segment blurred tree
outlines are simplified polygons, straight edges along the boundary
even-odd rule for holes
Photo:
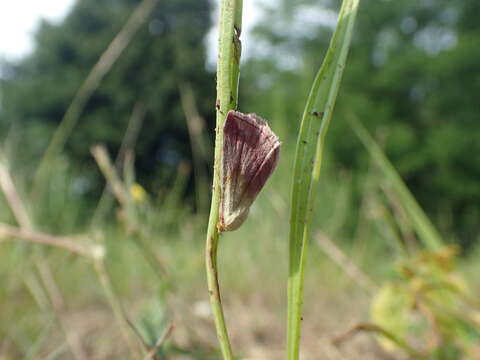
[[[191,83],[196,95],[200,113],[209,119],[214,110],[214,77],[206,71],[204,38],[210,26],[210,4],[208,0],[161,0],[148,20],[135,36],[87,104],[75,129],[67,144],[65,153],[88,179],[92,180],[98,173],[89,153],[90,145],[101,142],[107,144],[113,155],[117,152],[135,103],[139,101],[145,105],[145,118],[137,148],[137,172],[143,183],[168,176],[174,177],[177,166],[181,160],[190,158],[190,152],[184,114],[181,107],[178,86],[183,80]],[[62,24],[42,23],[37,31],[34,52],[22,61],[3,65],[0,83],[1,106],[0,111],[0,129],[3,133],[12,128],[21,129],[22,146],[19,160],[32,165],[32,160],[37,160],[45,150],[54,131],[77,90],[96,61],[124,24],[140,0],[83,0],[77,2]],[[90,189],[98,189],[95,183],[90,181]]]
[[[474,154],[480,153],[480,69],[480,24],[475,16],[480,10],[480,2],[474,0],[400,1],[362,0],[355,31],[355,36],[342,86],[328,143],[332,155],[341,166],[358,169],[365,164],[366,155],[345,120],[349,113],[356,114],[369,129],[383,130],[387,154],[399,170],[416,196],[442,230],[455,232],[463,243],[473,242],[480,229],[480,185],[480,158]],[[242,94],[245,102],[266,108],[265,101],[259,103],[258,91],[273,94],[284,93],[281,108],[289,120],[287,126],[296,131],[307,90],[322,59],[334,24],[339,1],[284,0],[269,9],[266,1],[266,16],[256,28],[255,55],[248,63],[244,72],[250,79]],[[298,72],[306,75],[298,78]]]

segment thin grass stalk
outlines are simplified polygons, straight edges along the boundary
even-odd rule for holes
[[[309,234],[309,226],[312,216],[316,189],[319,179],[325,141],[348,52],[351,40],[353,27],[358,6],[359,0],[344,0],[341,7],[336,28],[324,61],[315,78],[304,111],[297,143],[294,171],[290,228],[289,260],[288,303],[287,346],[287,359],[292,360],[298,360],[299,354],[303,298],[304,270]]]
[[[62,357],[59,356],[63,355],[64,352],[66,352],[67,348],[66,344],[62,344],[43,357],[43,360],[56,360]]]
[[[0,243],[4,241],[15,239],[20,239],[24,241],[61,248],[77,255],[84,256],[88,258],[92,257],[97,250],[92,246],[88,246],[82,245],[72,239],[64,237],[50,235],[21,228],[14,227],[9,225],[0,223]]]
[[[45,291],[41,285],[38,276],[38,272],[31,271],[27,273],[22,277],[22,281],[32,297],[35,302],[41,311],[47,311],[51,304],[49,302],[48,297]]]
[[[182,160],[178,165],[172,187],[169,188],[165,197],[164,198],[162,206],[162,225],[166,226],[178,222],[178,218],[181,214],[182,210],[178,208],[177,204],[181,202],[184,193],[188,184],[187,182],[192,170],[191,165],[188,161]]]
[[[37,359],[41,358],[40,352],[44,346],[51,341],[52,330],[55,328],[55,323],[53,320],[49,320],[49,322],[45,322],[44,327],[42,331],[31,345],[27,351],[24,355],[23,360],[28,360]],[[2,357],[1,345],[0,348],[0,359],[7,359],[5,354],[3,358]]]
[[[57,285],[50,267],[44,258],[37,260],[36,265],[40,278],[49,297],[53,308],[58,318],[61,327],[63,331],[73,357],[77,360],[87,360],[88,356],[86,350],[85,350],[77,333],[73,331],[72,325],[65,315],[66,315],[64,298],[59,287]]]
[[[327,235],[319,231],[316,235],[316,239],[319,246],[327,255],[327,256],[341,268],[346,275],[350,277],[353,282],[363,289],[366,293],[370,295],[377,291],[378,287],[376,283],[353,262]]]
[[[145,118],[146,112],[145,106],[142,101],[137,101],[134,106],[123,138],[117,155],[115,161],[115,168],[121,173],[123,170],[124,163],[128,153],[130,152],[134,152]]]
[[[415,231],[410,219],[405,210],[397,194],[392,191],[391,187],[386,184],[382,184],[381,187],[387,199],[390,204],[392,214],[395,219],[395,224],[398,226],[398,230],[401,236],[401,240],[407,253],[412,253],[418,249],[418,244],[417,240],[415,236]]]
[[[173,323],[170,323],[166,328],[162,334],[160,336],[154,345],[149,351],[146,355],[143,360],[150,360],[155,359],[155,356],[158,351],[162,346],[171,334],[174,328]]]
[[[143,227],[139,225],[136,211],[132,203],[129,193],[117,172],[110,159],[107,151],[105,147],[101,145],[92,146],[91,152],[107,182],[112,189],[115,197],[124,210],[127,223],[134,235],[135,243],[158,277],[161,279],[165,278],[166,270],[163,259],[161,259],[148,242],[149,235]]]
[[[18,223],[22,228],[29,229],[33,227],[31,222],[30,217],[24,203],[17,192],[12,178],[10,173],[8,169],[7,163],[3,153],[0,151],[0,187],[14,216]]]
[[[237,106],[240,55],[241,49],[239,36],[241,32],[242,0],[222,0],[220,4],[219,39],[219,55],[217,67],[216,133],[215,146],[213,184],[213,189],[206,241],[206,253],[205,251],[207,279],[210,301],[218,338],[223,358],[227,360],[234,359],[225,322],[219,287],[217,260],[217,253],[219,234],[217,227],[219,216],[219,211],[221,187],[221,167],[223,151],[223,127],[227,112]]]
[[[199,115],[191,85],[188,83],[179,83],[179,89],[182,106],[185,116],[190,140],[193,162],[193,166],[195,178],[195,191],[197,207],[200,212],[206,211],[208,206],[208,193],[205,191],[208,187],[207,175],[204,166],[205,161],[209,159],[207,151],[206,142],[203,131],[205,127],[203,118]]]
[[[361,323],[354,326],[346,332],[332,340],[332,343],[336,346],[338,346],[353,336],[361,332],[372,332],[384,337],[388,339],[394,343],[400,348],[404,350],[412,359],[425,360],[431,359],[426,355],[419,352],[414,348],[410,346],[407,342],[402,339],[398,337],[394,333],[387,330],[383,328],[378,325],[371,323]]]
[[[104,145],[96,145],[91,148],[91,154],[92,154],[107,182],[111,187],[114,194],[121,206],[128,209],[129,205],[129,197],[128,190],[124,186],[118,174],[110,160],[108,153]]]
[[[128,153],[133,152],[145,117],[145,108],[142,102],[139,101],[135,104],[131,115],[119,150],[115,160],[115,168],[120,172],[121,172]],[[105,184],[105,185],[90,222],[93,225],[98,225],[104,218],[105,213],[113,203],[112,195],[108,192],[109,184]]]
[[[115,291],[109,274],[105,265],[104,258],[102,257],[97,257],[93,264],[99,280],[105,292],[108,301],[118,325],[119,325],[121,334],[125,340],[130,351],[134,359],[140,359],[144,357],[145,350],[133,335],[137,335],[132,330],[127,316]]]
[[[352,128],[360,140],[383,173],[385,177],[391,184],[394,190],[397,194],[400,202],[404,207],[409,218],[421,240],[425,248],[433,251],[437,250],[443,246],[444,242],[440,234],[430,220],[418,203],[406,185],[397,171],[388,159],[380,147],[371,136],[359,120],[352,114],[348,119]]]

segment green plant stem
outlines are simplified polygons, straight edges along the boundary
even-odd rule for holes
[[[217,67],[216,133],[215,144],[213,187],[212,197],[206,241],[206,264],[207,280],[211,307],[222,354],[224,359],[234,359],[225,322],[219,287],[217,260],[217,254],[219,235],[217,227],[219,216],[219,211],[221,188],[221,168],[223,152],[223,127],[226,115],[229,110],[236,108],[238,90],[240,53],[240,42],[239,37],[241,32],[242,0],[222,0],[220,6],[219,39],[219,55]]]
[[[288,303],[287,346],[287,356],[289,360],[297,360],[299,356],[303,298],[304,270],[309,234],[309,226],[313,212],[315,195],[320,175],[325,139],[329,126],[334,105],[340,84],[351,40],[353,27],[358,6],[359,0],[344,0],[339,14],[337,27],[331,41],[326,57],[315,78],[304,111],[297,143],[294,171],[290,228],[289,260]]]

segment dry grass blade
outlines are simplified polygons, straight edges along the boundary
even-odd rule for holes
[[[166,270],[165,261],[161,257],[152,247],[147,240],[151,235],[143,226],[139,225],[135,210],[131,202],[131,198],[126,187],[120,178],[108,155],[106,148],[101,145],[95,145],[91,150],[92,154],[108,183],[111,187],[117,200],[125,211],[126,216],[125,219],[129,228],[135,238],[135,242],[139,247],[143,255],[147,260],[160,278],[166,277]]]
[[[205,127],[205,120],[200,115],[198,111],[192,87],[189,83],[181,83],[179,87],[182,105],[182,107],[186,117],[188,130],[194,153],[191,155],[197,156],[197,160],[206,160],[210,157],[207,151],[208,146],[206,137],[203,134]]]
[[[349,258],[341,249],[336,246],[334,242],[329,239],[325,234],[319,231],[316,236],[317,242],[320,247],[327,255],[333,261],[357,284],[368,293],[370,294],[378,288],[376,284],[352,261]]]
[[[66,237],[55,236],[20,228],[15,227],[5,224],[0,224],[0,242],[13,239],[15,238],[34,243],[60,248],[81,256],[92,257],[94,254],[94,249],[78,243],[73,240]]]
[[[101,145],[97,145],[92,147],[91,152],[107,181],[110,185],[119,203],[124,207],[128,207],[129,196],[122,182],[110,160],[105,146]]]
[[[181,83],[179,87],[183,111],[185,113],[187,125],[191,146],[195,178],[197,207],[202,210],[207,208],[208,196],[206,189],[208,189],[207,180],[207,176],[204,165],[208,158],[206,140],[204,135],[205,123],[203,118],[199,115],[195,101],[193,91],[190,84],[186,83]]]
[[[165,330],[156,342],[154,346],[152,347],[144,358],[143,360],[148,360],[155,359],[155,355],[160,348],[168,338],[173,330],[173,324],[171,323]]]
[[[159,0],[143,0],[137,7],[131,15],[124,26],[115,37],[93,67],[71,102],[52,138],[51,142],[44,155],[37,170],[34,181],[34,192],[38,191],[39,182],[41,182],[48,168],[48,164],[53,156],[61,151],[72,131],[76,125],[83,109],[89,99],[113,65],[118,59],[136,33],[144,23],[157,4]]]
[[[62,354],[67,350],[67,348],[66,344],[62,344],[53,350],[49,353],[45,355],[42,359],[43,360],[54,360],[59,359]]]
[[[59,288],[54,280],[53,274],[51,271],[50,267],[45,260],[41,259],[35,263],[36,265],[40,276],[51,302],[53,308],[58,317],[61,326],[65,334],[67,342],[73,355],[76,360],[85,360],[90,359],[84,349],[77,333],[73,331],[73,327],[69,323],[66,317],[65,304],[63,296]]]
[[[124,162],[127,152],[132,152],[136,145],[139,135],[141,129],[145,118],[145,112],[146,112],[144,104],[141,102],[137,102],[134,106],[125,134],[120,147],[119,151],[115,160],[115,166],[119,172],[122,172],[122,166]]]
[[[137,335],[130,326],[130,322],[126,313],[115,291],[109,274],[102,258],[98,258],[94,263],[95,270],[111,307],[123,337],[134,359],[140,359],[143,352],[143,343],[138,342],[136,337]]]
[[[118,153],[115,162],[115,169],[121,173],[123,164],[128,160],[128,154],[132,154],[136,144],[145,116],[145,108],[142,102],[137,102],[134,107]],[[92,217],[91,222],[93,224],[98,224],[104,214],[111,204],[111,197],[107,191],[109,184],[106,184],[102,192],[100,199]]]
[[[23,202],[17,192],[13,181],[2,154],[0,154],[0,186],[4,194],[9,206],[13,213],[17,221],[22,228],[31,229],[32,225],[27,211],[25,207]]]
[[[348,340],[352,337],[361,332],[371,332],[383,336],[387,338],[396,344],[401,348],[414,359],[421,360],[427,360],[427,358],[424,354],[420,353],[404,341],[396,336],[395,334],[375,324],[371,323],[360,323],[355,325],[342,334],[339,335],[332,339],[332,343],[336,346],[340,346],[344,342]]]

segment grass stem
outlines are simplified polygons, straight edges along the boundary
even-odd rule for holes
[[[94,268],[97,274],[99,281],[105,292],[108,301],[118,325],[121,333],[134,359],[139,359],[143,358],[144,350],[140,345],[136,338],[135,339],[131,330],[129,322],[121,303],[113,287],[110,276],[106,268],[105,263],[103,258],[100,257],[94,260]]]
[[[71,239],[64,237],[51,235],[12,226],[0,223],[0,243],[14,238],[29,242],[50,246],[61,248],[75,254],[89,258],[93,256],[95,249],[96,248],[85,245],[83,245]]]
[[[221,187],[221,167],[223,151],[223,127],[226,115],[229,110],[236,108],[237,102],[239,74],[240,52],[241,47],[239,37],[241,32],[242,0],[222,0],[220,6],[219,43],[219,57],[217,67],[216,135],[215,142],[213,189],[206,241],[206,266],[209,295],[218,338],[223,358],[228,360],[233,359],[233,355],[225,322],[219,286],[217,262],[217,254],[219,235],[217,227],[219,216],[219,210]]]
[[[325,141],[348,53],[359,0],[344,0],[338,18],[338,22],[325,58],[315,78],[304,110],[297,142],[294,170],[290,226],[289,251],[288,308],[287,331],[287,359],[292,360],[299,360],[303,296],[304,270],[309,234],[309,227],[313,213],[315,194],[319,179]]]

